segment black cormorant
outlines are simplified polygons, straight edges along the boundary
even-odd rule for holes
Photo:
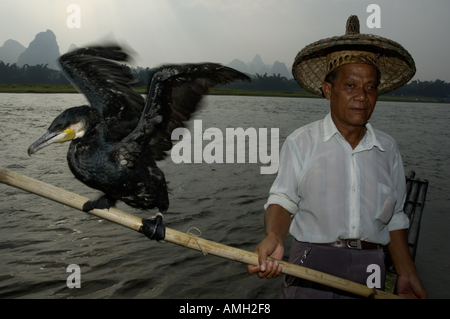
[[[146,100],[130,87],[134,79],[128,69],[118,63],[127,61],[130,57],[117,45],[116,47],[94,47],[82,48],[61,56],[59,62],[65,75],[88,99],[90,106],[80,106],[67,109],[54,120],[45,134],[28,148],[28,152],[30,156],[50,144],[71,141],[67,156],[69,166],[75,177],[85,184],[104,193],[102,197],[84,204],[83,211],[89,211],[95,208],[109,209],[119,200],[135,208],[147,210],[157,207],[162,214],[167,211],[169,204],[168,194],[164,175],[155,162],[163,159],[172,146],[171,133],[176,127],[183,127],[183,122],[188,120],[196,109],[203,95],[207,93],[209,88],[219,84],[224,84],[237,80],[250,81],[247,76],[233,69],[212,63],[165,66],[151,70],[149,91]]]

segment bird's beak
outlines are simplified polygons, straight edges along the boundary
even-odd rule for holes
[[[74,139],[76,135],[76,131],[69,129],[67,129],[63,131],[55,132],[47,131],[43,136],[31,145],[28,149],[28,155],[30,156],[34,154],[41,149],[44,148],[49,145],[55,143],[63,143],[67,141],[70,141]]]

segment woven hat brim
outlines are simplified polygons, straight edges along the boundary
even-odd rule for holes
[[[379,36],[367,34],[356,34],[333,37],[315,42],[307,46],[299,52],[293,65],[293,75],[299,85],[308,91],[316,95],[322,96],[322,85],[326,75],[327,65],[327,55],[337,51],[365,51],[379,54],[379,62],[378,67],[381,74],[381,79],[379,89],[380,95],[390,92],[404,85],[412,79],[416,72],[415,62],[409,52],[396,42]]]

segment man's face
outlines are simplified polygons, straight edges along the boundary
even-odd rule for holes
[[[332,118],[339,131],[345,130],[346,131],[355,127],[365,126],[372,114],[378,97],[377,80],[377,72],[375,68],[367,64],[347,64],[338,68],[338,77],[333,84],[325,82],[323,86],[324,95],[330,102]]]

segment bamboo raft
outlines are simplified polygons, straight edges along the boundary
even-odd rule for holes
[[[415,178],[415,172],[411,170],[406,178],[406,187],[407,193],[404,207],[404,211],[410,221],[410,226],[408,230],[408,241],[409,247],[413,260],[416,258],[421,221],[425,205],[425,204],[429,181]],[[397,277],[395,268],[387,250],[386,251],[386,291],[388,292],[395,293],[395,289]]]
[[[311,269],[280,261],[283,273],[322,284],[366,298],[383,299],[403,299],[394,293],[394,288],[388,288],[388,282],[386,282],[386,292]],[[257,254],[217,243],[165,227],[165,241],[202,252],[204,255],[208,254],[243,263],[253,265],[259,265]],[[88,199],[73,193],[68,192],[62,189],[4,169],[0,167],[0,182],[29,192],[82,211],[83,205]],[[428,182],[414,179],[415,173],[411,172],[407,180],[407,187],[408,193],[404,209],[411,221],[409,231],[409,244],[414,259],[416,254],[420,223],[424,206]],[[108,210],[101,210],[95,209],[89,213],[141,233],[143,232],[144,223],[142,219],[114,208]],[[396,277],[394,267],[387,262],[389,268],[388,279],[391,285],[395,288]]]

